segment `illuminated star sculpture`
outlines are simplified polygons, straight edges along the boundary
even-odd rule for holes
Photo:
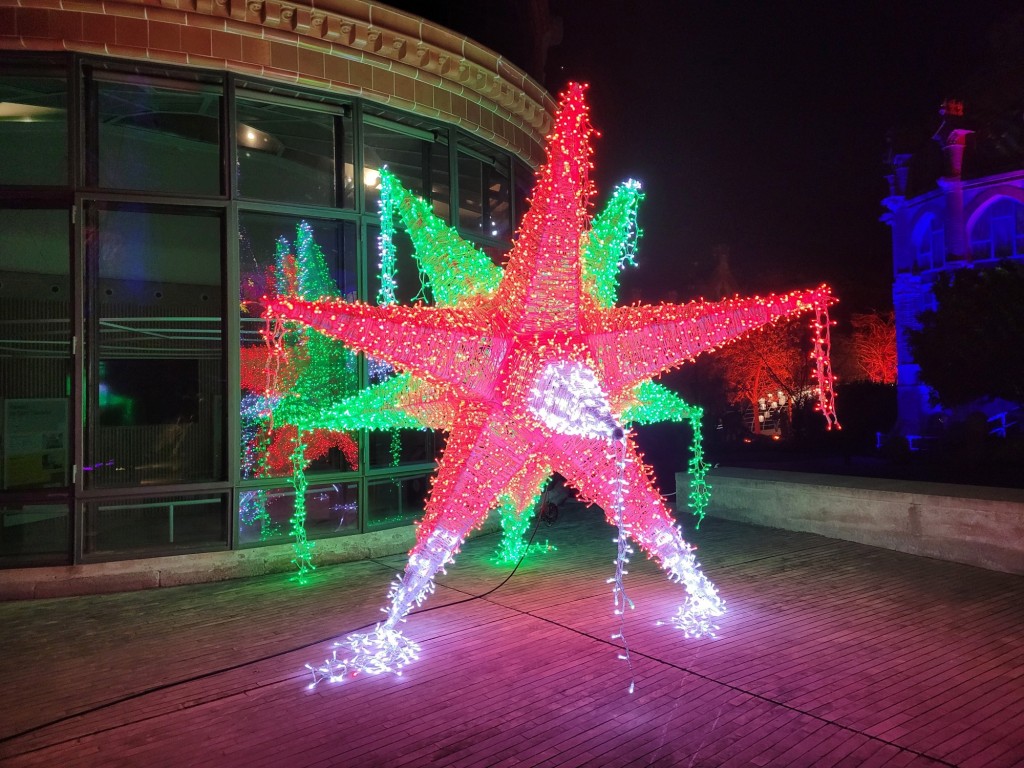
[[[430,203],[410,193],[389,170],[380,170],[381,229],[380,244],[381,290],[377,303],[394,303],[395,271],[394,219],[400,219],[409,235],[423,286],[428,286],[437,306],[454,306],[472,296],[494,294],[502,280],[502,268],[492,262],[491,257],[462,238],[458,231],[432,212]],[[613,307],[618,300],[619,272],[628,266],[636,266],[636,248],[642,233],[637,223],[637,212],[643,197],[639,182],[629,180],[616,187],[604,209],[591,220],[589,230],[580,242],[582,284],[600,308]],[[665,421],[689,421],[693,435],[689,465],[690,489],[687,504],[700,523],[710,496],[700,428],[703,409],[688,404],[669,389],[648,379],[632,387],[632,392],[609,393],[611,401],[624,403],[623,421],[629,424],[649,424]],[[494,558],[499,564],[517,564],[529,549],[525,534],[550,473],[537,472],[534,485],[515,484],[514,492],[500,495],[498,506],[503,533]],[[423,382],[407,375],[389,403],[421,425],[449,431],[452,424],[434,409],[424,407],[414,394],[428,392]],[[336,424],[343,429],[357,413],[343,400],[337,406],[343,417]],[[433,396],[431,402],[449,402],[453,398]],[[554,547],[535,545],[544,552]]]
[[[816,312],[816,340],[820,352],[828,322],[821,319],[831,298],[827,288],[757,298],[656,306],[602,307],[584,284],[579,244],[589,233],[591,127],[582,85],[571,85],[561,98],[555,125],[547,140],[547,162],[539,169],[534,196],[495,290],[469,296],[451,306],[376,306],[327,298],[313,302],[281,297],[266,300],[270,315],[308,325],[423,381],[423,404],[445,411],[450,432],[404,575],[393,584],[385,620],[369,633],[352,635],[340,644],[349,657],[330,659],[317,671],[332,680],[352,671],[397,672],[417,655],[418,645],[404,636],[398,625],[434,590],[433,577],[452,561],[469,532],[480,524],[502,494],[533,486],[551,471],[559,472],[583,498],[599,505],[620,531],[620,546],[626,534],[683,586],[688,596],[670,622],[690,636],[710,634],[725,605],[701,569],[641,462],[631,436],[622,428],[622,414],[636,385],[775,320],[806,311]],[[822,408],[831,418],[831,390],[822,386]],[[818,354],[819,374],[828,356]]]
[[[276,326],[277,333],[265,335],[269,344],[243,349],[243,387],[266,395],[252,399],[263,422],[273,425],[271,442],[261,453],[258,440],[246,443],[246,466],[278,468],[281,458],[296,468],[291,477],[298,488],[305,478],[291,448],[281,456],[280,445],[293,445],[297,435],[314,443],[303,455],[308,459],[315,447],[348,440],[350,431],[362,428],[395,433],[396,428],[430,428],[451,431],[451,408],[439,407],[453,398],[432,392],[435,388],[407,373],[396,376],[389,365],[371,360],[371,386],[354,394],[347,375],[351,356],[341,343],[310,328],[289,329]],[[394,235],[396,218],[402,222],[413,246],[412,255],[420,269],[421,297],[429,293],[438,306],[453,306],[471,296],[493,293],[501,282],[502,269],[431,210],[431,204],[411,193],[388,169],[381,169],[380,287],[376,304],[397,304],[397,258]],[[631,180],[617,186],[605,208],[592,219],[587,236],[580,241],[582,281],[600,307],[614,306],[618,297],[618,273],[628,266],[636,266],[636,248],[641,234],[636,215],[643,196],[638,182]],[[630,396],[610,392],[611,401],[628,403],[621,417],[626,424],[649,424],[668,420],[690,422],[693,434],[689,465],[690,491],[687,504],[700,523],[710,495],[700,429],[702,408],[685,403],[677,394],[648,379],[635,386]],[[311,299],[338,295],[307,221],[297,225],[295,248],[279,241],[274,278],[278,296]],[[534,488],[523,486],[500,496],[498,508],[503,533],[493,558],[500,564],[517,564],[532,547],[524,538],[548,476],[538,475]],[[305,517],[296,508],[292,533],[305,556],[298,559],[300,580],[313,566],[306,550],[312,547],[300,522]],[[541,551],[555,549],[547,544],[532,546]]]

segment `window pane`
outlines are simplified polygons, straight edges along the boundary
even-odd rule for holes
[[[945,262],[945,250],[944,229],[938,222],[934,222],[931,234],[932,266],[935,268],[940,268],[944,266]]]
[[[70,481],[69,389],[70,385],[70,301],[68,236],[69,214],[64,210],[0,210],[0,403],[0,430],[1,486],[4,490],[67,486]]]
[[[99,186],[106,188],[214,195],[220,194],[220,127],[221,99],[218,93],[210,91],[177,89],[115,82],[97,82],[95,86],[98,112],[98,168],[93,177]]]
[[[430,430],[405,429],[403,430],[375,431],[369,433],[369,461],[371,467],[389,467],[433,461],[438,450],[437,434]],[[405,231],[399,231],[395,233],[396,263],[396,272],[394,276],[394,300],[407,305],[419,300],[432,302],[430,291],[421,281],[418,268],[412,256],[412,243]],[[385,363],[372,359],[367,360],[370,386],[386,381],[394,375],[394,370]],[[372,301],[380,304],[381,270],[371,268],[369,287]],[[367,227],[367,242],[376,244],[379,233],[378,228]],[[378,260],[372,255],[367,259],[372,265]]]
[[[399,178],[405,187],[418,196],[430,199],[434,204],[435,213],[448,220],[449,188],[448,148],[446,144],[446,134],[413,118],[405,119],[404,124],[369,116],[364,123],[364,181],[366,196],[366,212],[377,213],[379,201],[379,169],[386,167]]]
[[[458,159],[459,185],[459,226],[476,234],[491,238],[507,239],[511,236],[510,177],[510,162],[508,157],[480,143],[463,140]]]
[[[1008,216],[1001,216],[992,218],[992,236],[995,245],[994,250],[994,256],[997,258],[1006,258],[1013,255],[1014,245],[1014,221]]]
[[[367,489],[368,498],[367,521],[367,528],[379,528],[410,523],[422,516],[429,487],[429,475],[418,476],[369,482]]]
[[[432,303],[432,295],[427,284],[422,283],[419,267],[413,256],[412,241],[404,230],[395,231],[393,240],[395,248],[395,270],[388,281],[383,280],[379,243],[380,229],[376,226],[367,227],[367,249],[369,301],[377,304],[396,303],[409,304],[415,301],[427,301]],[[381,286],[386,283],[390,292],[381,293]]]
[[[280,477],[292,474],[298,426],[303,426],[302,440],[307,472],[351,471],[358,468],[357,433],[350,431],[335,431],[315,419],[329,406],[355,394],[359,388],[357,355],[340,343],[309,329],[291,325],[280,340],[279,354],[272,355],[266,339],[261,297],[282,290],[313,300],[324,294],[354,298],[356,287],[356,231],[353,223],[246,213],[240,214],[241,398],[241,469],[243,478]]]
[[[63,78],[31,77],[12,77],[0,77],[0,145],[3,149],[3,161],[0,165],[0,184],[51,185],[63,185],[67,183],[67,134],[66,83]]]
[[[186,497],[123,499],[94,502],[85,505],[83,551],[87,555],[101,555],[107,553],[125,553],[146,554],[144,550],[152,550],[153,556],[178,548],[219,548],[227,545],[227,530],[226,497],[221,494],[201,497]]]
[[[240,98],[237,102],[237,127],[238,185],[240,194],[248,198],[290,202],[323,206],[334,206],[336,181],[335,158],[335,138],[336,130],[344,146],[343,155],[351,179],[351,120],[337,115],[274,103],[266,103]],[[349,183],[342,205],[351,205],[352,189]]]
[[[87,352],[89,369],[87,411],[90,438],[86,445],[86,482],[91,487],[209,481],[224,479],[225,387],[222,338],[223,310],[221,298],[222,222],[219,217],[194,214],[175,214],[133,210],[95,209],[90,212],[91,235],[87,254],[93,313]]]
[[[239,524],[239,542],[242,546],[285,542],[289,540],[291,531],[291,519],[294,513],[295,493],[291,487],[278,489],[256,489],[242,491],[240,495]],[[358,485],[354,483],[339,483],[310,487],[305,494],[306,534],[310,539],[358,533]]]
[[[48,503],[0,502],[0,564],[18,566],[20,559],[37,559],[37,555],[67,555],[69,545],[68,536],[69,528],[68,505],[65,499]]]
[[[991,258],[991,242],[988,240],[972,240],[971,245],[971,256],[973,261],[978,261]],[[951,261],[954,260],[951,256]]]
[[[402,430],[374,431],[369,433],[369,462],[371,468],[395,467],[436,461],[440,452],[440,444],[437,431],[425,429],[400,429]]]
[[[528,199],[533,187],[534,181],[534,173],[530,168],[520,161],[516,160],[514,164],[515,177],[514,181],[515,197],[515,218],[514,227],[518,228],[528,207]]]
[[[451,194],[450,173],[447,143],[437,141],[431,145],[430,179],[430,198],[434,214],[447,222],[451,222]]]

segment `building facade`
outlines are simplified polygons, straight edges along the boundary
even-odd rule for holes
[[[882,202],[888,211],[882,219],[891,226],[894,271],[893,298],[897,330],[897,361],[898,433],[909,438],[914,448],[916,438],[939,435],[946,419],[959,417],[935,401],[933,391],[922,382],[908,342],[907,330],[920,327],[919,313],[935,307],[933,285],[950,270],[990,266],[1004,259],[1024,260],[1024,163],[993,162],[991,152],[985,157],[984,135],[980,142],[965,120],[962,103],[950,101],[943,105],[940,124],[930,151],[913,154],[893,154],[890,159],[889,196]],[[1015,404],[996,401],[971,405],[970,410],[981,410],[992,419],[992,430],[1000,429],[999,415]]]
[[[244,416],[246,351],[264,344],[260,301],[280,242],[294,244],[300,224],[311,230],[339,294],[372,302],[379,289],[377,169],[386,166],[470,240],[497,258],[510,244],[555,106],[549,95],[525,74],[489,50],[428,21],[372,3],[341,0],[315,3],[240,0],[0,0],[0,354],[0,567],[79,567],[116,561],[239,552],[286,543],[294,500],[286,469],[252,469],[252,437]],[[356,433],[347,445],[326,450],[307,470],[307,527],[311,538],[331,540],[408,524],[421,512],[439,441],[431,431],[404,430],[396,433]],[[399,236],[398,299],[409,300],[421,288],[407,242]],[[353,356],[347,374],[358,388],[371,380],[366,359]],[[259,500],[261,520],[246,513]]]

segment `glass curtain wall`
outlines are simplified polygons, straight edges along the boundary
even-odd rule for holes
[[[83,470],[86,489],[226,481],[224,454],[225,413],[222,278],[222,216],[185,208],[156,208],[94,203],[85,210],[89,234],[86,250],[87,297],[91,308],[86,346],[88,391],[86,417],[87,439]]]
[[[9,208],[0,213],[0,439],[0,560],[15,563],[36,558],[62,557],[69,550],[69,493],[73,456],[70,409],[72,358],[70,319],[72,314],[70,276],[69,237],[70,216],[67,210]]]
[[[387,379],[395,372],[320,335],[289,327],[280,338],[289,355],[285,366],[272,365],[262,298],[280,288],[375,302],[432,302],[405,232],[398,230],[395,296],[382,294],[378,253],[380,168],[387,166],[410,190],[431,200],[435,213],[499,261],[522,210],[531,174],[521,163],[454,128],[363,102],[208,72],[74,56],[8,54],[0,55],[0,138],[7,158],[0,171],[0,567],[121,559],[287,542],[297,493],[302,493],[309,538],[338,536],[407,523],[421,515],[441,440],[432,430],[344,431],[308,418],[301,433],[268,397],[283,392],[308,415]],[[300,486],[289,481],[297,465],[305,478]]]
[[[71,423],[72,330],[73,303],[70,254],[71,214],[66,194],[69,176],[68,78],[62,67],[41,59],[36,66],[14,63],[0,70],[0,146],[5,147],[0,169],[0,189],[11,190],[0,202],[0,335],[0,564],[65,562],[71,545],[70,490],[72,482],[73,447]]]

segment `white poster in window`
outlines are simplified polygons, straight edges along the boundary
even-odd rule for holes
[[[3,487],[7,489],[63,486],[68,484],[68,401],[63,398],[41,398],[37,399],[9,399],[4,402],[4,433]]]

